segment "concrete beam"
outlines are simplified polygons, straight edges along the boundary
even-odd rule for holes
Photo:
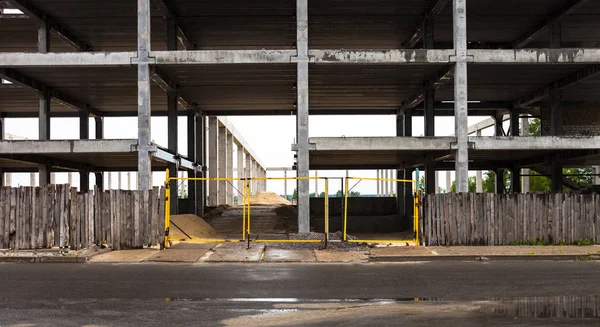
[[[150,54],[151,57],[156,58],[156,65],[162,65],[185,64],[247,64],[291,63],[291,58],[295,56],[296,51],[292,50],[190,50],[186,51],[152,51]]]
[[[9,0],[13,7],[20,10],[36,23],[41,26],[49,26],[51,29],[51,33],[63,41],[76,50],[81,51],[85,51],[90,48],[89,45],[82,40],[78,38],[67,28],[59,23],[52,17],[48,15],[27,0]]]
[[[186,50],[191,50],[195,48],[195,44],[188,39],[187,34],[182,27],[177,16],[176,11],[173,6],[173,2],[162,0],[152,0],[152,4],[157,8],[163,17],[167,20],[173,20],[175,27],[176,32],[177,40],[182,46]]]
[[[552,151],[561,150],[596,150],[600,141],[600,136],[571,137],[543,136],[541,137],[469,137],[469,142],[472,146],[472,150],[515,150],[513,151],[542,150]]]
[[[442,64],[450,62],[450,56],[454,55],[454,50],[449,50],[402,49],[398,50],[312,50],[308,52],[312,62],[319,64]]]
[[[48,66],[59,67],[65,67],[82,66],[86,67],[105,66],[131,66],[132,62],[131,58],[136,58],[137,52],[93,52],[71,53],[39,53],[17,52],[0,53],[0,67],[44,67]]]
[[[43,155],[31,154],[0,154],[0,158],[36,164],[46,167],[46,171],[48,180],[43,182],[43,175],[39,185],[48,185],[50,182],[50,175],[52,170],[59,170],[63,169],[65,170],[86,172],[95,171],[101,171],[101,169],[95,166],[75,162]]]
[[[187,158],[183,157],[168,150],[155,146],[153,151],[151,151],[153,157],[158,159],[164,162],[175,164],[177,164],[180,169],[184,169],[190,171],[196,171],[201,170],[194,162]]]
[[[532,30],[528,31],[522,35],[513,43],[513,47],[517,49],[523,48],[530,43],[538,38],[545,33],[547,33],[553,21],[560,22],[560,20],[573,13],[585,4],[589,2],[589,0],[571,0],[562,8],[558,11],[552,14],[549,18],[545,19],[535,26]]]
[[[424,37],[426,28],[425,26],[429,23],[430,24],[434,21],[444,8],[449,1],[450,0],[437,0],[432,7],[422,14],[419,22],[410,35],[406,40],[401,43],[401,48],[414,48],[417,43]]]
[[[137,140],[124,139],[120,140],[10,140],[0,141],[0,154],[66,154],[70,153],[77,154],[108,153],[126,153],[135,152],[137,147]]]
[[[578,63],[582,64],[587,63],[593,64],[600,63],[600,49],[582,48],[573,48],[551,49],[544,49],[503,50],[469,50],[468,53],[470,62],[481,64],[527,64]]]
[[[74,99],[60,92],[41,82],[10,68],[0,68],[0,77],[2,78],[31,89],[41,94],[46,94],[52,97],[56,101],[61,103],[64,105],[86,113],[92,116],[101,116],[102,114],[100,111],[83,102]]]

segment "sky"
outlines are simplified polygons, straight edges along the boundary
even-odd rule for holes
[[[291,167],[293,163],[293,154],[291,147],[295,138],[295,116],[263,116],[245,117],[227,117],[267,167]],[[360,116],[311,116],[309,122],[309,137],[328,137],[395,136],[396,116]],[[105,118],[105,128],[104,135],[106,139],[137,138],[137,120],[133,116],[124,118]],[[78,118],[53,118],[51,122],[51,140],[79,139]],[[5,124],[6,133],[34,140],[38,138],[38,121],[34,117],[25,119],[6,119]],[[166,117],[153,117],[152,122],[152,140],[160,145],[167,146]],[[454,119],[450,117],[437,117],[435,130],[436,136],[447,136],[454,134]],[[186,118],[180,116],[179,121],[179,152],[185,155],[187,151]],[[12,186],[30,186],[30,174],[12,174]],[[364,194],[376,193],[376,182],[362,182],[354,189]],[[424,133],[423,117],[414,117],[413,122],[413,135],[421,137]],[[280,194],[284,193],[284,182],[268,182],[267,189]],[[320,177],[342,177],[346,175],[346,171],[318,171]],[[348,175],[356,177],[376,177],[376,171],[350,171]],[[155,172],[153,176],[153,185],[158,186],[164,184],[164,172]],[[59,184],[68,183],[68,173],[57,173],[55,182]],[[324,192],[323,181],[317,186],[311,181],[311,192]],[[439,186],[446,190],[445,173],[440,173]],[[113,188],[118,187],[118,178],[115,172],[110,180]],[[469,124],[475,124],[487,117],[469,117]],[[335,193],[340,187],[333,180],[328,191]],[[72,179],[74,187],[79,185],[79,174],[73,174]],[[481,133],[485,136],[493,136],[493,128],[489,128]],[[127,189],[127,174],[122,174],[122,187]],[[283,177],[283,173],[270,172],[267,177]],[[95,136],[94,123],[90,121],[90,137]],[[291,180],[288,184],[288,193],[292,193],[295,186]],[[130,174],[132,187],[136,185],[135,174]],[[94,175],[90,175],[90,185],[95,185]],[[108,185],[108,174],[105,175],[105,185]],[[234,153],[234,168],[237,157]],[[310,176],[315,176],[313,170]],[[37,173],[35,177],[37,184]]]

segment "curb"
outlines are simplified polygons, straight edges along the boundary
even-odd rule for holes
[[[16,256],[12,257],[0,257],[0,263],[85,263],[88,259],[85,257],[77,257],[73,256],[69,257],[65,256],[49,257],[21,257]]]
[[[600,255],[596,254],[582,254],[578,255],[490,255],[486,256],[478,255],[463,255],[433,256],[369,256],[369,262],[403,262],[450,261],[591,261],[600,260]]]

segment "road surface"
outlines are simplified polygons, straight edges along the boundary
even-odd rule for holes
[[[562,326],[600,326],[600,263],[591,261],[579,262],[494,262],[435,262],[429,263],[332,265],[320,264],[203,264],[6,264],[0,265],[0,326],[282,326],[395,326],[399,325],[422,326],[479,326],[483,325]]]

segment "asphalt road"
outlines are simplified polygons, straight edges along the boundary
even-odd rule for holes
[[[0,264],[0,326],[191,326],[361,326],[395,326],[401,324],[416,326],[479,326],[483,325],[562,326],[600,326],[600,262],[498,262],[448,262],[393,264],[328,265],[320,264],[185,265],[181,264],[136,264],[132,265],[88,264]]]

